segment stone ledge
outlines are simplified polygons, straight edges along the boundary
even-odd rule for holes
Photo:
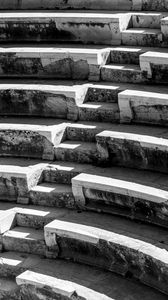
[[[168,99],[167,94],[155,93],[143,91],[133,90],[124,90],[124,91],[118,94],[118,102],[120,113],[120,122],[123,123],[132,123],[130,122],[139,123],[144,123],[164,125],[168,125]]]
[[[98,81],[100,78],[100,66],[105,64],[108,59],[110,52],[109,48],[100,49],[66,48],[51,48],[39,47],[33,48],[25,47],[23,48],[17,47],[15,48],[0,48],[0,77],[21,77],[45,78],[66,79],[88,80]]]
[[[167,191],[136,183],[118,179],[81,173],[72,179],[72,189],[76,204],[80,209],[86,210],[90,210],[101,212],[107,212],[113,214],[123,215],[127,217],[133,218],[167,227],[168,197],[168,193]],[[100,208],[99,203],[102,203]]]
[[[168,170],[167,166],[168,156],[168,140],[166,139],[152,136],[137,134],[123,132],[113,131],[104,131],[96,135],[97,144],[97,148],[100,162],[110,165],[116,165],[134,168],[139,169],[156,170],[154,171],[167,172]]]
[[[54,247],[59,248],[58,256],[62,258],[68,258],[76,261],[96,266],[124,275],[131,271],[131,275],[146,284],[162,291],[163,292],[168,294],[167,284],[168,280],[167,274],[168,258],[167,251],[150,244],[134,238],[127,237],[123,235],[93,227],[81,225],[69,222],[55,220],[44,227],[46,245],[53,251]]]

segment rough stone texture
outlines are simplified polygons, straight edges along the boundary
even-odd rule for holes
[[[135,46],[158,47],[162,46],[163,38],[160,29],[151,29],[135,28],[132,28],[122,31],[122,45],[133,46]]]
[[[133,123],[153,124],[157,124],[167,126],[168,124],[168,99],[167,94],[154,93],[150,92],[135,91],[131,90],[126,90],[123,92],[119,93],[118,97],[118,101],[120,113],[120,122],[124,123],[128,123],[135,122]]]
[[[121,44],[120,21],[121,15],[116,13],[115,15],[106,14],[105,18],[104,15],[100,13],[94,14],[74,13],[65,14],[63,13],[28,13],[19,13],[15,14],[3,13],[0,16],[0,41],[12,42],[17,41],[54,42],[75,42],[87,44],[96,44],[119,45]],[[127,15],[122,17],[122,24],[126,26],[128,17]]]
[[[85,263],[103,268],[122,275],[125,276],[133,277],[148,285],[152,286],[168,294],[167,286],[168,278],[168,262],[167,251],[160,249],[147,243],[136,240],[117,234],[100,230],[96,228],[84,226],[72,223],[70,228],[70,223],[54,221],[53,222],[45,226],[45,239],[49,248],[53,249],[54,246],[58,246],[59,250],[58,255],[61,258],[71,259],[75,261]]]
[[[93,163],[91,164],[97,163],[97,151],[96,147],[94,143],[82,143],[81,141],[74,143],[70,141],[63,143],[56,147],[54,147],[55,155],[56,160],[61,161],[66,161],[82,163]]]
[[[162,172],[168,172],[168,155],[167,140],[147,136],[130,134],[119,133],[117,138],[117,132],[105,132],[96,136],[97,142],[97,147],[99,154],[100,161],[105,164],[116,165],[133,168],[140,169],[144,169],[157,171]]]
[[[34,90],[27,87],[27,89],[15,89],[13,86],[13,89],[9,87],[0,91],[0,115],[10,115],[31,116],[48,117],[52,117],[66,119],[77,119],[77,109],[75,103],[75,99],[71,97],[65,96],[60,90],[60,95],[57,91],[57,94],[51,91],[51,92],[43,90],[36,90],[36,87],[34,85]]]
[[[110,65],[102,66],[101,71],[101,80],[109,82],[115,82],[120,83],[118,82],[129,83],[142,83],[147,80],[142,76],[141,69],[140,71],[139,66],[133,65],[120,65],[108,64]]]
[[[86,210],[87,207],[99,212],[105,212],[114,214],[121,215],[135,219],[167,227],[168,222],[167,218],[168,210],[168,201],[164,203],[157,203],[150,201],[145,200],[141,197],[137,198],[126,195],[113,193],[99,190],[94,189],[84,189],[83,192],[85,196],[86,202]]]
[[[120,89],[117,87],[111,87],[101,86],[97,87],[95,86],[91,86],[93,87],[89,87],[87,92],[86,95],[84,103],[89,102],[105,102],[110,103],[117,102],[118,92],[119,94]]]
[[[141,0],[136,1],[124,0],[115,1],[107,0],[94,0],[90,1],[86,0],[66,0],[68,1],[60,0],[36,0],[36,3],[32,0],[24,0],[20,1],[16,0],[15,1],[11,0],[6,0],[5,2],[1,0],[0,3],[0,9],[62,9],[85,9],[90,10],[88,9],[95,10],[119,10],[122,6],[123,10],[140,9],[141,5]]]
[[[61,207],[74,208],[75,206],[74,199],[71,188],[69,185],[59,184],[56,185],[43,183],[43,184],[35,186],[37,187],[32,188],[29,194],[30,199],[30,203],[36,205],[50,206],[57,207]]]
[[[119,113],[118,104],[115,103],[111,104],[102,103],[98,102],[99,103],[94,102],[92,103],[88,103],[78,106],[79,110],[79,120],[82,121],[109,122],[115,123],[119,122]]]
[[[20,227],[16,227],[12,230],[8,231],[2,235],[3,249],[6,251],[13,251],[27,253],[35,254],[45,256],[47,248],[46,247],[43,235],[43,232],[38,231],[36,232],[33,231],[29,228],[28,228],[24,230]]]

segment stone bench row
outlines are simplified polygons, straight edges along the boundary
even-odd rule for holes
[[[112,58],[112,54],[113,49],[108,48],[95,50],[91,49],[72,48],[70,49],[64,48],[60,49],[56,48],[0,48],[0,78],[18,78],[22,77],[29,78],[38,78],[73,79],[95,81],[113,81],[111,72],[107,78],[103,73],[103,68],[107,67],[112,68],[110,64],[110,55]],[[165,52],[156,52],[148,51],[139,55],[139,59],[140,69],[135,65],[139,80],[139,83],[151,82],[156,83],[168,83],[168,54]],[[124,74],[127,68],[127,64],[119,66],[117,65],[116,67],[119,73]],[[131,77],[134,72],[134,68],[128,69],[129,73],[127,70],[125,82],[129,81],[129,74]],[[125,52],[124,49],[118,49],[118,52]],[[129,52],[129,49],[127,49],[127,56]],[[117,52],[117,49],[113,51]]]
[[[64,0],[54,0],[50,1],[46,0],[35,0],[37,1],[29,0],[22,0],[21,2],[10,0],[5,0],[7,1],[0,0],[0,9],[3,10],[28,9],[32,10],[39,9],[37,10],[44,9],[61,9],[59,10],[68,9],[73,9],[102,10],[118,10],[122,9],[128,11],[133,10],[138,11],[136,10],[159,11],[168,11],[168,5],[166,1],[162,1],[154,0],[152,2],[149,0],[117,0],[113,1],[109,0],[103,1],[105,0],[93,0],[89,1],[77,0],[69,0],[65,2]]]
[[[85,143],[89,147],[93,148],[93,153],[95,156],[95,163],[106,165],[106,164],[115,165],[119,165],[136,168],[166,172],[168,171],[168,141],[165,135],[164,139],[161,132],[157,137],[154,132],[149,135],[128,133],[123,131],[118,131],[117,128],[113,131],[108,130],[104,131],[100,130],[97,135],[94,126],[92,128],[88,128],[94,131],[96,144],[92,143]],[[1,124],[0,129],[1,146],[0,149],[0,156],[7,157],[11,156],[16,157],[35,158],[53,160],[58,159],[64,152],[75,149],[76,152],[80,148],[82,141],[80,141],[68,150],[65,142],[66,140],[66,129],[70,124],[60,122],[59,124],[47,126],[43,125],[7,124]],[[73,126],[74,135],[79,133],[78,127]],[[82,130],[87,132],[88,130],[87,126]],[[132,129],[129,127],[128,131]]]
[[[0,115],[13,116],[31,116],[50,117],[67,120],[92,121],[130,123],[143,123],[155,125],[155,124],[168,126],[168,99],[167,94],[144,92],[140,90],[128,90],[113,86],[100,85],[84,84],[73,86],[64,86],[20,84],[0,84]],[[144,62],[144,64],[147,69],[147,65]]]
[[[168,259],[167,249],[161,248],[159,244],[153,244],[150,240],[146,241],[136,238],[132,237],[124,231],[116,232],[111,230],[107,230],[94,226],[84,225],[70,221],[60,220],[56,219],[44,226],[44,247],[46,250],[46,257],[57,259],[66,259],[98,267],[121,275],[126,277],[130,276],[141,281],[143,283],[159,290],[168,295],[167,283],[168,281],[167,273]],[[20,239],[21,244],[22,242],[29,243],[28,238],[26,242],[25,233],[22,238],[16,235],[17,231],[16,222],[17,209],[9,210],[0,215],[0,232],[2,236],[1,243],[2,248],[8,236],[8,250],[12,252],[15,247],[10,247],[12,241]],[[27,232],[25,227],[23,233]]]
[[[108,14],[100,12],[94,13],[74,12],[76,13],[62,12],[35,12],[22,13],[18,12],[14,13],[4,13],[0,13],[0,42],[57,42],[62,42],[105,45],[132,45],[136,43],[142,46],[158,46],[167,47],[168,41],[168,34],[167,17],[165,17],[164,13],[132,13],[112,12]],[[139,40],[135,41],[135,34],[139,36]],[[128,32],[132,29],[136,30],[131,32]],[[147,39],[150,39],[150,45],[147,40]],[[142,32],[138,32],[139,28]]]

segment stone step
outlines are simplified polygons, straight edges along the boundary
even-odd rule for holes
[[[47,246],[51,252],[61,258],[65,258],[99,267],[126,276],[130,275],[130,277],[135,278],[146,284],[158,289],[167,294],[168,294],[167,285],[168,280],[167,275],[168,253],[166,249],[160,248],[156,245],[153,245],[146,241],[131,237],[125,236],[123,232],[117,233],[113,231],[105,230],[89,225],[80,225],[76,223],[57,220],[55,220],[44,227],[45,239]]]
[[[11,157],[6,158],[2,157],[4,158],[0,158],[0,201],[9,201],[9,202],[13,201],[19,203],[28,203],[28,193],[31,188],[41,182],[43,175],[43,171],[48,164],[49,163],[42,163],[41,160],[32,159],[16,158],[9,158]]]
[[[140,47],[134,46],[135,47],[129,46],[117,46],[115,47],[111,47],[109,48],[110,52],[110,58],[109,62],[113,63],[112,64],[116,63],[117,64],[126,64],[135,65],[139,65],[139,61],[140,55],[145,53],[149,51],[157,52],[161,53],[159,52],[167,53],[166,49],[162,48],[152,47],[146,47],[138,46]],[[106,64],[108,64],[108,61],[106,61]]]
[[[136,184],[145,185],[166,191],[168,190],[167,182],[168,180],[167,174],[154,172],[145,170],[131,169],[132,168],[115,167],[115,166],[103,168],[90,165],[72,162],[67,162],[57,161],[49,164],[44,168],[43,173],[43,181],[48,183],[67,184],[71,184],[71,179],[81,173],[85,173],[94,175],[103,176],[110,178],[114,178],[120,180],[127,181],[131,181]],[[2,202],[1,205],[2,208]]]
[[[78,106],[79,112],[79,121],[84,121],[103,122],[110,122],[115,123],[119,122],[119,113],[118,104],[116,103],[92,102],[88,102],[90,103],[85,103],[81,104]]]
[[[74,208],[75,206],[71,185],[64,184],[46,183],[47,182],[37,185],[30,190],[29,195],[29,203],[31,204],[45,206],[57,207],[61,207]]]
[[[139,124],[140,125],[131,124],[131,125],[100,122],[96,122],[82,121],[84,122],[79,121],[81,122],[67,124],[66,129],[66,137],[64,134],[64,141],[68,140],[72,141],[95,142],[96,140],[96,135],[104,131],[110,131],[121,132],[126,133],[124,134],[131,133],[141,135],[146,135],[157,138],[168,139],[168,135],[167,130],[160,126],[147,126]]]
[[[168,124],[168,95],[166,94],[148,92],[144,92],[136,90],[126,90],[118,94],[118,100],[120,115],[120,122],[125,123],[138,123],[155,124],[167,126]]]
[[[47,47],[25,47],[6,47],[0,48],[0,78],[29,78],[68,79],[87,80],[85,79],[94,80],[99,80],[100,74],[100,66],[106,62],[109,55],[109,50],[103,49],[84,48],[84,49],[80,47],[76,48],[69,46],[69,48]]]
[[[99,11],[92,13],[84,11],[78,12],[57,12],[6,12],[0,13],[0,42],[39,42],[64,42],[90,44],[98,44],[117,45],[121,44],[121,40],[120,27],[126,30],[130,17],[128,13],[124,14],[111,12],[105,14]],[[122,17],[122,24],[120,24],[120,20]]]
[[[151,47],[149,46],[155,47],[159,47],[162,45],[163,39],[162,34],[160,29],[141,28],[128,28],[130,29],[123,30],[122,33],[122,43],[123,45],[132,46],[142,46]]]
[[[135,183],[131,182],[133,181],[114,179],[116,178],[110,177],[92,175],[87,173],[81,173],[72,179],[72,188],[73,194],[75,198],[75,202],[78,207],[84,210],[91,210],[95,211],[115,214],[147,222],[156,224],[160,226],[168,227],[168,221],[167,217],[168,207],[168,191],[163,190],[152,187]]]
[[[140,169],[144,169],[167,173],[168,169],[167,167],[168,165],[167,161],[168,159],[168,140],[162,137],[163,136],[158,137],[149,135],[132,133],[125,132],[109,131],[104,131],[97,135],[96,138],[97,142],[98,156],[100,160],[103,163],[115,165]]]
[[[150,51],[140,55],[140,66],[142,71],[149,79],[154,81],[157,83],[159,82],[168,84],[167,83],[168,81],[168,53],[159,52],[161,53],[159,53],[157,52]]]
[[[90,122],[86,121],[75,123],[68,124],[66,128],[66,140],[73,141],[92,142],[96,142],[96,134],[97,134],[105,130],[110,130],[111,128],[114,124],[106,122],[103,120],[104,122],[97,122],[93,122],[91,119]],[[109,122],[113,122],[113,120],[109,120]]]
[[[126,83],[142,83],[147,79],[143,78],[142,73],[139,66],[135,64],[131,65],[127,64],[114,64],[110,63],[112,64],[108,64],[101,67],[101,80],[109,82]]]
[[[66,125],[63,121],[58,121],[54,120],[54,125],[51,125],[46,118],[42,126],[37,119],[30,119],[27,124],[26,119],[22,120],[21,118],[19,124],[19,119],[3,119],[3,117],[0,121],[0,137],[1,143],[0,152],[0,156],[18,157],[35,158],[53,160],[54,158],[54,145],[59,144],[63,137],[65,131]],[[53,123],[51,120],[51,124]]]
[[[44,239],[44,235],[43,230],[38,229],[38,230],[32,228],[28,228],[17,226],[5,232],[1,237],[4,251],[10,251],[21,252],[40,255],[45,256],[47,248]]]
[[[87,89],[84,85],[80,87],[76,85],[72,86],[57,85],[57,86],[52,85],[38,84],[28,84],[0,84],[0,115],[4,116],[26,116],[51,117],[65,119],[69,119],[76,120],[78,117],[77,103],[80,103],[84,101],[85,96]]]
[[[96,145],[95,143],[78,141],[66,141],[62,143],[61,143],[57,146],[54,147],[55,156],[56,160],[63,161],[75,162],[82,163],[92,163],[92,164],[97,162],[97,152]]]
[[[138,28],[143,28],[160,29],[161,27],[161,19],[163,18],[164,14],[160,13],[152,12],[153,13],[149,12],[145,13],[133,13],[131,17],[131,26],[129,27]]]
[[[117,47],[113,49],[111,49],[110,54],[110,59],[112,64],[124,64],[139,65],[139,56],[144,53],[150,50],[148,49],[150,48],[142,47],[141,48],[135,47],[126,47],[122,46],[124,47]]]
[[[18,284],[24,284],[31,281],[32,288],[29,291],[31,298],[33,298],[32,292],[35,290],[34,283],[39,284],[40,295],[46,295],[45,288],[43,291],[43,284],[50,287],[47,294],[50,295],[51,299],[55,299],[57,295],[54,292],[55,290],[62,298],[62,290],[64,295],[67,290],[69,286],[75,290],[77,295],[87,300],[95,299],[108,300],[114,299],[117,297],[123,299],[126,295],[130,298],[138,300],[142,299],[146,300],[150,299],[157,300],[166,300],[167,296],[155,290],[136,282],[131,281],[125,278],[116,275],[110,272],[107,272],[96,268],[61,260],[42,259],[34,255],[29,255],[10,252],[1,254],[1,272],[11,275],[12,272],[13,277],[18,276],[16,280]],[[22,292],[23,298],[27,296],[26,292]],[[38,278],[34,275],[38,273]],[[25,291],[29,290],[26,287]],[[39,280],[33,280],[33,278]],[[54,294],[52,296],[52,290]]]

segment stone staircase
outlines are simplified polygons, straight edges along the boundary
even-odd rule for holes
[[[77,300],[166,300],[168,293],[168,239],[167,235],[168,223],[168,89],[168,1],[150,0],[66,0],[24,0],[20,1],[0,0],[0,251],[0,299],[21,300],[26,299],[42,300],[66,299]]]

